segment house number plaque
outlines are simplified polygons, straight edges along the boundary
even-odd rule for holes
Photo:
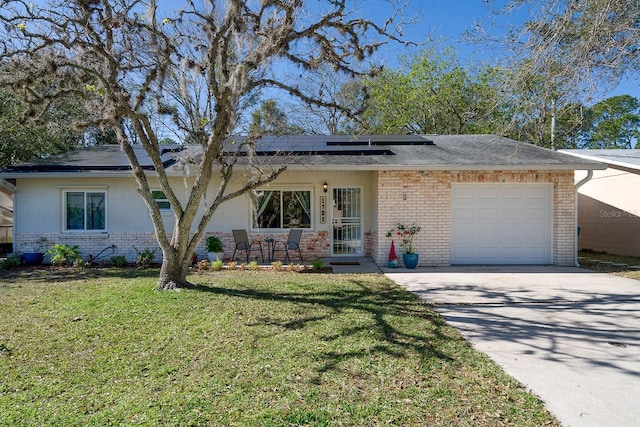
[[[326,222],[326,196],[321,196],[320,199],[320,223],[325,224]]]

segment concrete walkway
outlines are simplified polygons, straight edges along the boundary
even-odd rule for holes
[[[412,270],[382,268],[387,276],[430,303],[478,350],[487,354],[507,372],[544,401],[547,408],[566,426],[640,426],[640,281],[574,268],[545,267],[450,267]]]

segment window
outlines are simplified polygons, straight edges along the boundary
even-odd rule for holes
[[[261,192],[259,197],[254,198],[253,227],[264,229],[311,228],[311,191],[288,191],[275,190]]]
[[[103,191],[67,191],[64,193],[65,207],[65,231],[102,231],[106,230],[106,193]]]
[[[169,210],[170,208],[170,203],[167,198],[164,192],[160,190],[153,190],[152,193],[153,198],[155,199],[157,203],[159,208],[162,210]]]

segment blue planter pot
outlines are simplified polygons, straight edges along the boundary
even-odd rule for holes
[[[417,254],[403,254],[403,261],[406,268],[411,269],[415,269],[418,263],[419,259],[419,255]]]
[[[29,265],[38,265],[42,264],[44,257],[44,253],[35,252],[33,253],[26,252],[24,253],[23,253],[22,257],[24,264]]]

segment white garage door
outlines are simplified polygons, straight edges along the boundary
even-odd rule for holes
[[[452,229],[451,260],[452,264],[552,264],[552,184],[453,184],[452,189]]]

